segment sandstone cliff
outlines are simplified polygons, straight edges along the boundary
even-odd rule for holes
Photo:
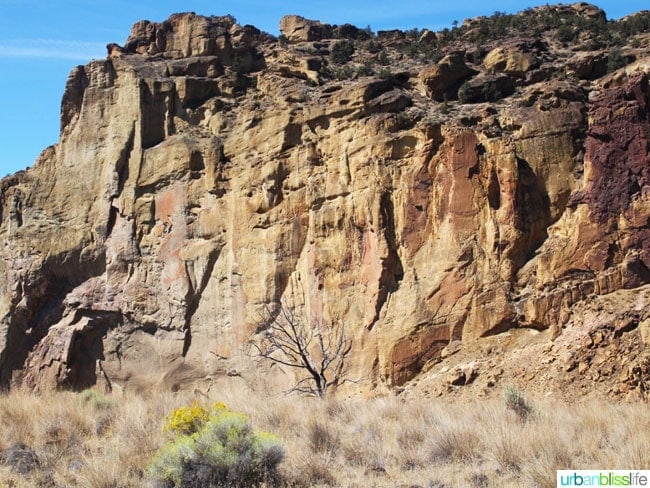
[[[32,168],[2,180],[0,188],[0,379],[3,385],[84,387],[97,383],[118,386],[159,382],[173,389],[205,385],[222,375],[246,375],[240,349],[253,337],[263,310],[289,296],[314,321],[345,323],[353,339],[352,368],[367,389],[404,385],[454,351],[521,329],[545,331],[545,345],[559,344],[576,327],[592,330],[575,318],[600,296],[624,293],[636,305],[612,312],[629,321],[621,333],[636,335],[648,320],[647,292],[650,279],[650,101],[647,27],[638,28],[622,47],[588,26],[607,26],[602,11],[583,3],[570,7],[545,7],[510,17],[503,31],[475,44],[485,26],[498,26],[504,17],[472,20],[452,32],[370,32],[349,26],[331,26],[293,16],[282,19],[280,40],[228,18],[177,14],[162,23],[137,22],[123,47],[110,43],[108,57],[71,70],[62,99],[60,142],[44,151]],[[557,18],[575,21],[572,40],[542,21]],[[535,23],[535,39],[515,33],[515,20]]]

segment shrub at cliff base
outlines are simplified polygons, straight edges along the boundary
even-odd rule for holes
[[[180,487],[200,486],[205,487],[243,487],[258,486],[263,483],[274,485],[279,482],[278,467],[284,458],[284,449],[280,441],[275,435],[255,430],[251,427],[249,420],[244,414],[230,411],[223,403],[217,403],[209,410],[195,402],[189,407],[180,407],[165,419],[164,430],[175,434],[176,438],[157,452],[148,472],[152,478],[167,482],[169,486]]]

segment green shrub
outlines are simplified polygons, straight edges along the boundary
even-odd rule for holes
[[[382,49],[379,53],[377,57],[377,61],[380,65],[384,66],[388,66],[390,64],[390,60],[385,49]]]
[[[369,53],[376,54],[382,51],[382,47],[381,43],[380,43],[374,39],[369,39],[371,40],[366,41],[364,45],[365,50],[369,52]]]
[[[165,419],[165,430],[176,433],[176,438],[171,442],[160,449],[152,461],[149,471],[150,477],[171,483],[176,487],[242,487],[259,486],[263,483],[277,484],[279,480],[277,468],[284,458],[284,449],[280,441],[275,435],[255,430],[251,427],[249,420],[244,414],[229,411],[224,404],[215,404],[210,411],[196,403],[188,407],[180,407]]]
[[[405,54],[411,58],[416,58],[419,56],[420,50],[421,45],[417,42],[413,42],[405,46],[403,51],[404,53]]]
[[[374,74],[375,72],[374,68],[372,64],[369,60],[366,60],[362,65],[357,68],[356,72],[358,76],[370,76]]]
[[[532,408],[527,401],[522,393],[513,385],[508,385],[504,391],[504,400],[507,408],[514,411],[522,420],[526,420],[532,412]]]
[[[351,79],[355,75],[355,71],[352,66],[346,65],[339,68],[335,68],[330,71],[330,75],[335,79],[341,81]]]
[[[351,41],[346,40],[342,40],[335,43],[332,47],[330,55],[330,59],[333,64],[341,65],[346,63],[351,60],[353,54],[355,50],[354,45]]]
[[[468,81],[465,81],[460,87],[457,93],[457,96],[460,103],[471,103],[471,89]]]
[[[97,410],[107,410],[113,407],[113,402],[108,398],[98,391],[94,389],[86,389],[79,394],[79,398],[82,403],[90,404],[94,408]]]
[[[417,28],[412,28],[414,29],[405,30],[404,33],[405,34],[407,38],[417,41],[421,35],[421,31]]]
[[[411,113],[406,111],[402,111],[397,113],[395,117],[396,125],[396,130],[409,130],[415,125],[416,121]]]
[[[622,54],[621,49],[617,47],[613,47],[608,53],[607,64],[607,73],[612,72],[626,65],[626,62]]]
[[[375,74],[379,77],[383,79],[391,79],[393,75],[390,69],[385,67],[383,67]]]
[[[574,41],[577,35],[576,31],[574,30],[572,26],[566,24],[562,24],[557,30],[555,36],[557,40],[564,43],[568,43]]]

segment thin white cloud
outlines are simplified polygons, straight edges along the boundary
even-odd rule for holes
[[[105,44],[99,43],[86,42],[52,39],[14,39],[6,40],[0,39],[0,58],[42,58],[84,61],[88,61],[92,59],[102,58],[106,56],[106,51]]]

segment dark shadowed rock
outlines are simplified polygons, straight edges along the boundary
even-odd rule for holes
[[[607,57],[603,52],[598,54],[591,54],[579,55],[569,63],[569,68],[578,79],[594,80],[605,75],[607,71]]]
[[[1,452],[0,461],[10,466],[12,472],[18,473],[25,476],[38,467],[39,461],[35,451],[24,444],[19,443],[13,445]]]
[[[515,83],[512,78],[504,74],[486,74],[479,75],[469,80],[462,85],[458,93],[459,102],[466,103],[495,102],[512,94],[515,90]]]

